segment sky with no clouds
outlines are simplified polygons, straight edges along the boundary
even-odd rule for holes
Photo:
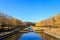
[[[7,14],[12,16],[23,21],[28,22],[28,21],[33,22],[38,22],[45,19],[49,18],[50,16],[54,16],[60,12],[60,0],[0,0],[0,10],[5,13],[7,13]]]

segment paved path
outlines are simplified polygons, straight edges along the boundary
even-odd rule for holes
[[[15,33],[13,32],[17,31],[21,29],[19,28],[8,32],[4,32],[0,33],[0,39],[4,38],[11,35],[11,33]]]

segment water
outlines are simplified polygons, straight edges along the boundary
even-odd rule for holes
[[[41,36],[34,32],[27,32],[29,33],[24,33],[19,40],[43,40]]]
[[[27,33],[23,32],[20,32],[18,33],[13,35],[5,38],[2,40],[20,40],[22,36],[23,35]],[[45,38],[44,34],[45,35],[42,31],[42,34],[40,31],[38,34],[37,32],[37,35],[40,34],[38,35],[42,37]],[[29,31],[28,33],[30,33]],[[34,33],[33,32],[33,34],[34,34]],[[35,34],[36,34],[36,33],[35,32]]]
[[[31,26],[29,29],[28,27],[28,32],[27,33],[21,32],[17,34],[15,34],[11,36],[4,39],[5,40],[43,40],[43,38],[39,35],[37,33],[33,32],[33,28]],[[40,34],[40,33],[39,32],[39,34]]]

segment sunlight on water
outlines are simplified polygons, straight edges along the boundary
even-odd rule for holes
[[[29,33],[24,33],[19,40],[43,40],[42,37],[40,37],[37,33],[33,32],[27,32]]]

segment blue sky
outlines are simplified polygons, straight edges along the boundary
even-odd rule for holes
[[[0,0],[0,9],[1,11],[10,15],[16,18],[26,22],[29,21],[34,22],[38,22],[45,19],[49,18],[50,16],[54,16],[60,12],[60,1],[58,0]]]

